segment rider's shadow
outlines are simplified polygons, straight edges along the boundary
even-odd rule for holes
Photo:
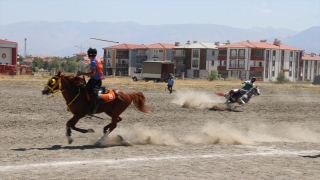
[[[53,147],[41,148],[22,148],[12,149],[10,150],[16,151],[20,151],[37,150],[56,150],[67,149],[72,150],[76,149],[80,150],[95,149],[101,149],[110,147],[112,146],[99,146],[91,145],[75,146],[66,146],[56,145],[51,146]]]
[[[316,155],[308,155],[302,156],[300,157],[309,158],[320,158],[320,154]]]

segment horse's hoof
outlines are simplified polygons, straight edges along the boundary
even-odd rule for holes
[[[87,129],[88,133],[92,133],[96,132],[92,129],[88,129],[88,131]]]
[[[95,143],[95,146],[100,146],[101,144],[101,142],[99,141]]]
[[[74,141],[73,140],[72,138],[68,136],[67,139],[68,137],[68,144],[70,144]]]

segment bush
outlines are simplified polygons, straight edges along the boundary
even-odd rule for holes
[[[276,81],[277,83],[281,83],[281,84],[290,82],[290,80],[289,79],[285,77],[285,75],[283,71],[280,71],[277,78],[276,77]]]
[[[210,74],[209,75],[208,80],[211,81],[216,80],[218,76],[218,71],[216,70],[211,70]]]

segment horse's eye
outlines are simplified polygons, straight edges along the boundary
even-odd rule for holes
[[[51,80],[50,84],[53,85],[57,82],[56,81],[55,79],[51,79]]]

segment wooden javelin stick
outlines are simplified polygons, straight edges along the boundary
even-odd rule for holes
[[[120,43],[115,41],[110,40],[106,40],[97,38],[89,38],[91,39],[103,41],[109,42]]]

